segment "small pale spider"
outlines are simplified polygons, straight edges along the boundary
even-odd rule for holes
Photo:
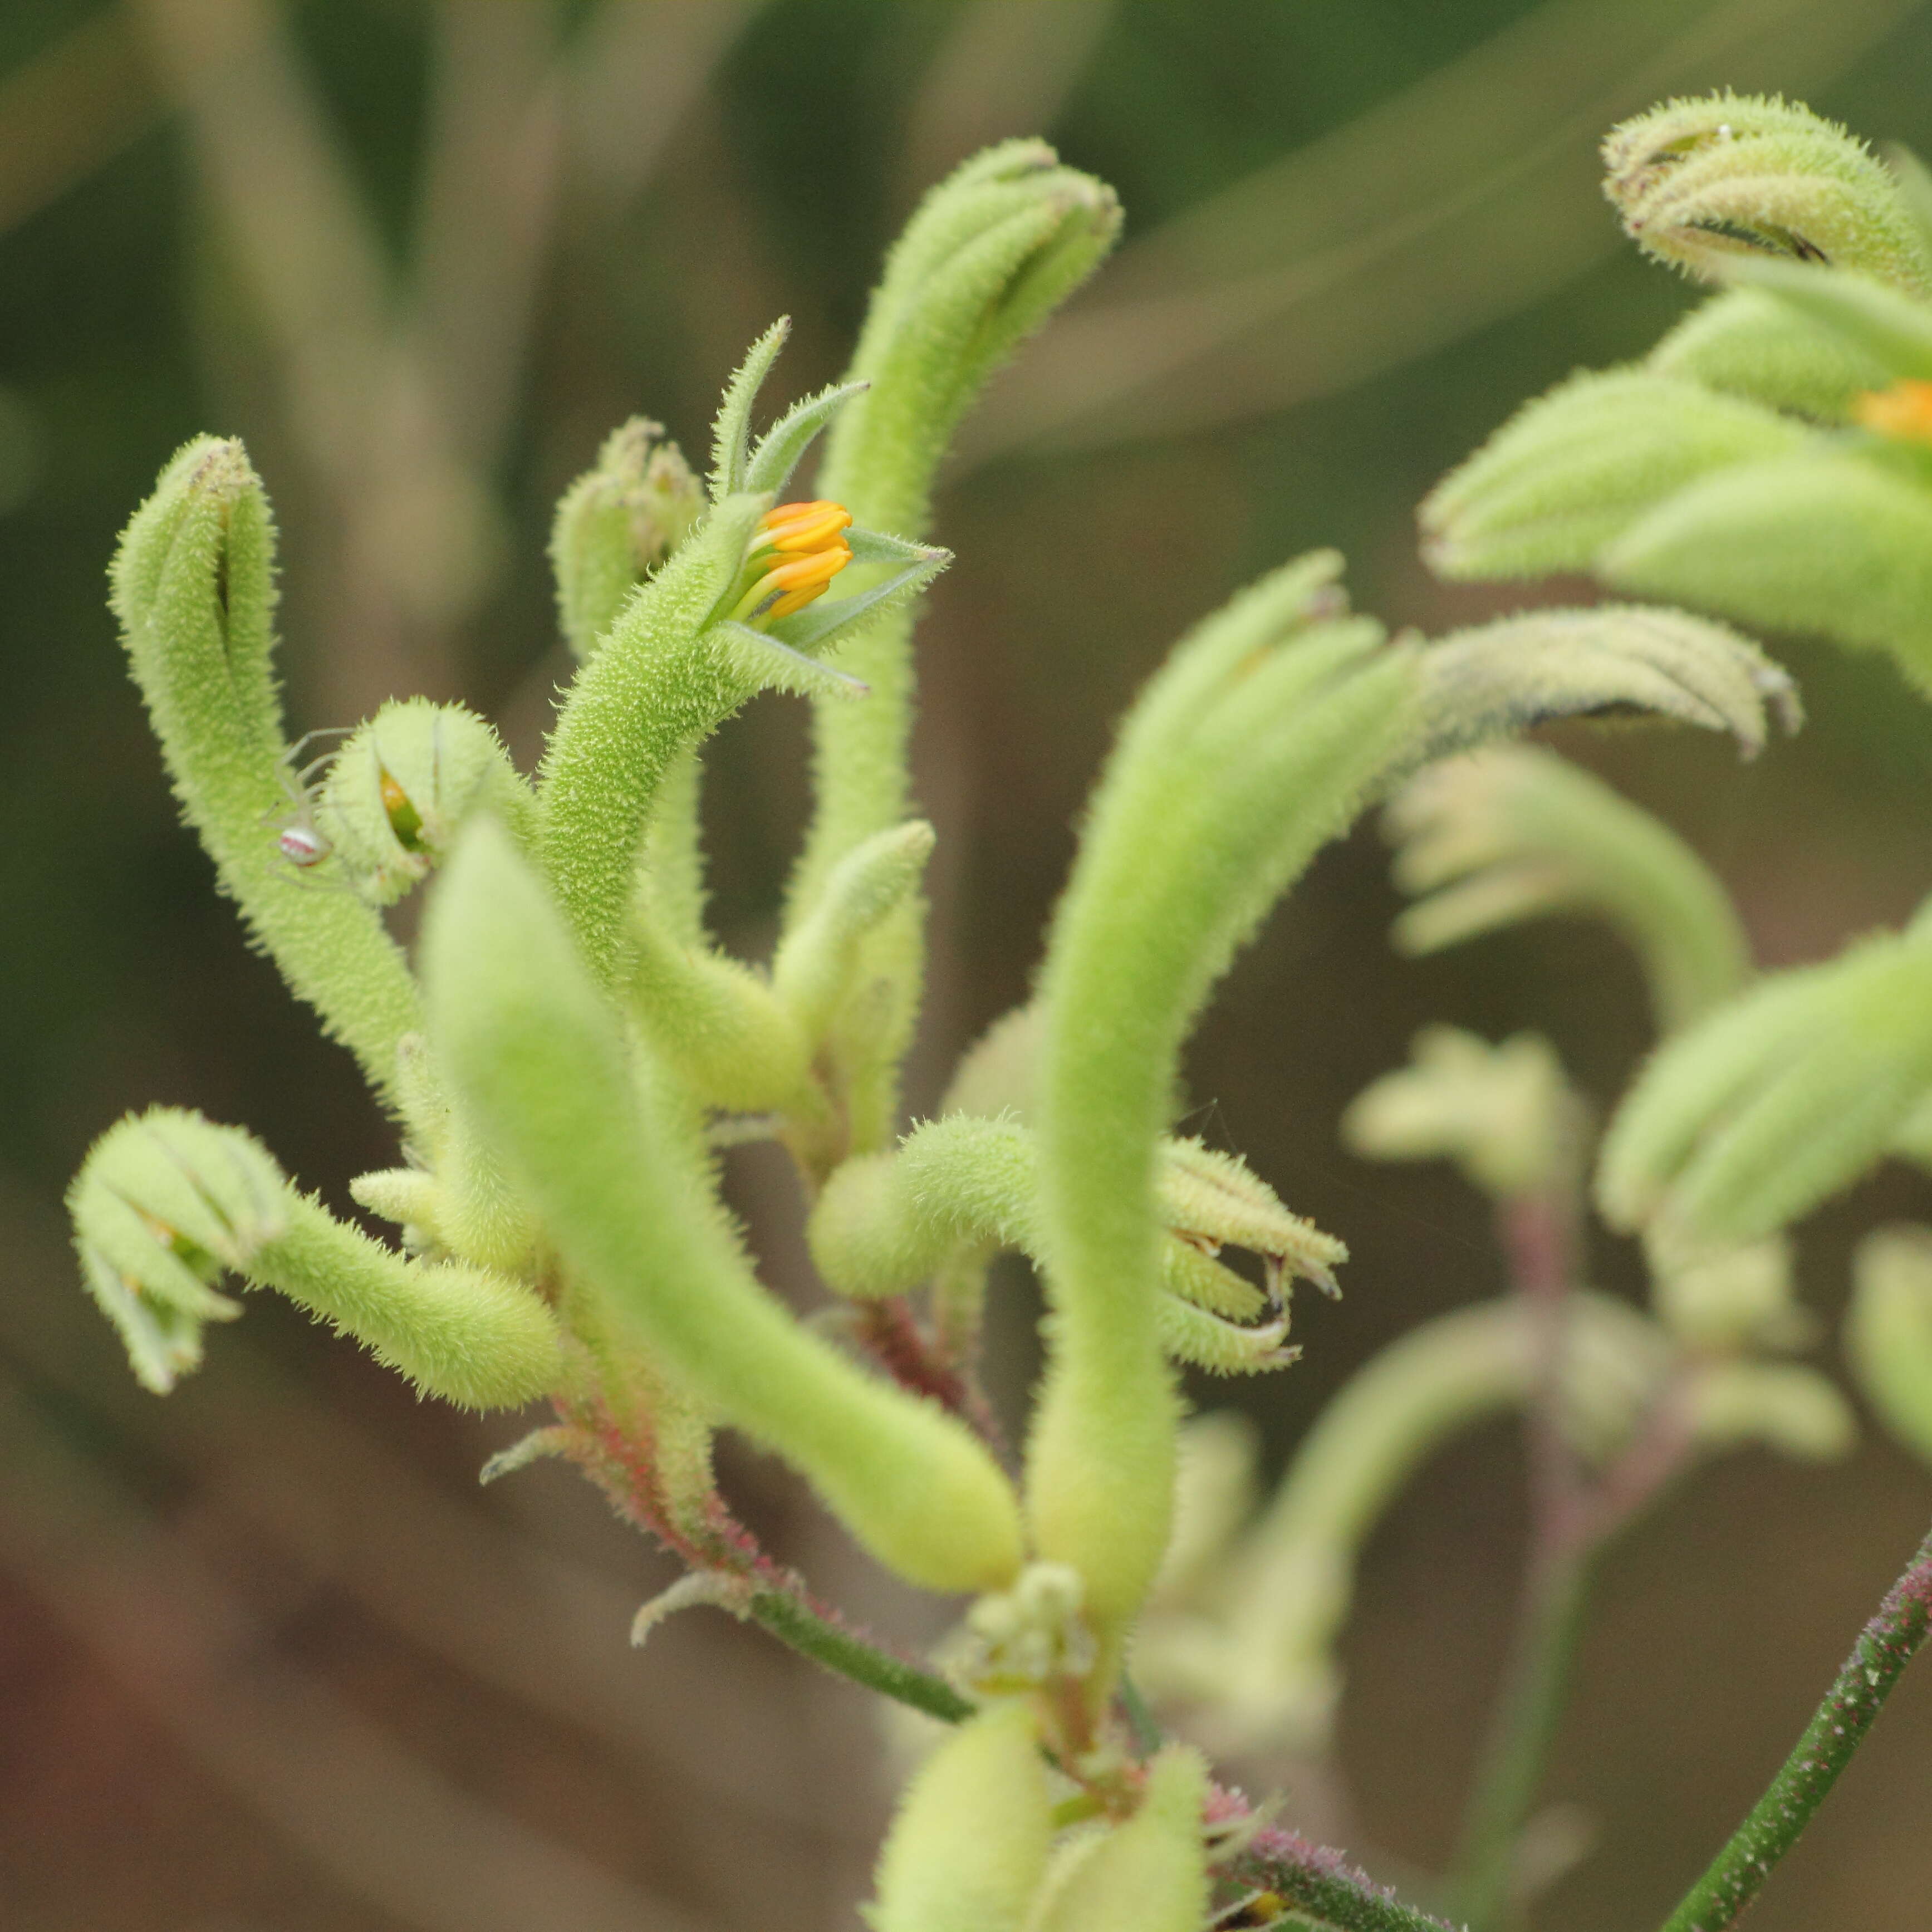
[[[311,870],[332,856],[332,844],[315,824],[314,812],[320,778],[337,754],[330,750],[303,764],[298,763],[306,750],[317,740],[345,736],[352,728],[322,728],[308,733],[286,749],[277,764],[278,777],[289,801],[287,812],[269,817],[278,828],[277,844],[282,857],[302,872]]]

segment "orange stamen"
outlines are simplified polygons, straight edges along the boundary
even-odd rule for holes
[[[765,540],[773,548],[788,554],[814,550],[826,546],[853,522],[851,514],[842,506],[830,501],[818,500],[778,506],[760,519],[761,526],[769,534]]]
[[[733,617],[760,626],[793,614],[820,595],[832,578],[851,560],[853,552],[841,534],[853,521],[850,512],[836,502],[820,500],[777,506],[760,519],[760,533],[748,553],[747,566],[756,569],[763,558],[774,553],[783,560],[760,572],[734,608]]]
[[[1854,398],[1851,411],[1856,421],[1880,435],[1898,440],[1932,443],[1932,382],[1904,379],[1882,391],[1863,392]]]

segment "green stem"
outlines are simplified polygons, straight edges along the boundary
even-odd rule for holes
[[[1796,1842],[1870,1727],[1898,1678],[1932,1629],[1932,1534],[1929,1534],[1866,1627],[1802,1737],[1762,1798],[1667,1922],[1663,1932],[1724,1932],[1742,1916],[1778,1862]]]
[[[1540,1566],[1532,1580],[1504,1696],[1498,1707],[1467,1810],[1455,1864],[1452,1893],[1473,1932],[1506,1924],[1513,1916],[1511,1893],[1516,1851],[1565,1701],[1587,1607],[1594,1549],[1577,1548],[1556,1555]]]
[[[1498,1203],[1499,1234],[1509,1264],[1516,1301],[1531,1325],[1534,1387],[1526,1414],[1534,1527],[1527,1588],[1510,1667],[1466,1809],[1453,1871],[1452,1894],[1475,1932],[1510,1923],[1519,1916],[1514,1892],[1516,1850],[1567,1698],[1584,1621],[1595,1556],[1612,1526],[1591,1508],[1586,1476],[1563,1431],[1562,1376],[1574,1303],[1570,1287],[1575,1270],[1579,1189],[1573,1167],[1552,1186]]]
[[[1342,1854],[1277,1828],[1264,1827],[1256,1832],[1246,1850],[1223,1869],[1224,1879],[1246,1888],[1271,1892],[1289,1908],[1339,1932],[1451,1932],[1445,1921],[1410,1906],[1348,1864]]]
[[[974,1714],[976,1707],[945,1681],[879,1649],[812,1612],[795,1598],[776,1592],[760,1592],[751,1598],[751,1619],[792,1648],[834,1672],[946,1723],[959,1724]]]

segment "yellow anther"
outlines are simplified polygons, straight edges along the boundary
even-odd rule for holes
[[[1862,392],[1854,399],[1852,412],[1857,422],[1879,434],[1897,440],[1932,443],[1932,382],[1904,379],[1883,391]]]
[[[761,518],[761,526],[768,534],[764,541],[780,552],[794,554],[824,548],[854,520],[850,512],[838,503],[823,500],[778,506]]]
[[[777,506],[760,520],[761,532],[747,553],[746,570],[757,573],[730,612],[734,618],[760,627],[788,616],[815,599],[854,554],[841,533],[853,522],[850,512],[836,502],[818,500]],[[761,568],[765,559],[775,556],[782,559]]]

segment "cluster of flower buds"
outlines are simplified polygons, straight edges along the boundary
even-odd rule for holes
[[[1714,609],[1756,625],[1820,631],[1849,644],[1888,648],[1916,680],[1932,678],[1932,476],[1897,458],[1924,433],[1912,386],[1932,378],[1932,239],[1914,186],[1900,179],[1845,131],[1792,104],[1727,95],[1672,104],[1618,128],[1606,146],[1609,192],[1643,246],[1707,278],[1736,284],[1694,314],[1640,366],[1574,378],[1522,412],[1427,500],[1421,514],[1431,560],[1447,574],[1478,578],[1587,570],[1616,587]]]

